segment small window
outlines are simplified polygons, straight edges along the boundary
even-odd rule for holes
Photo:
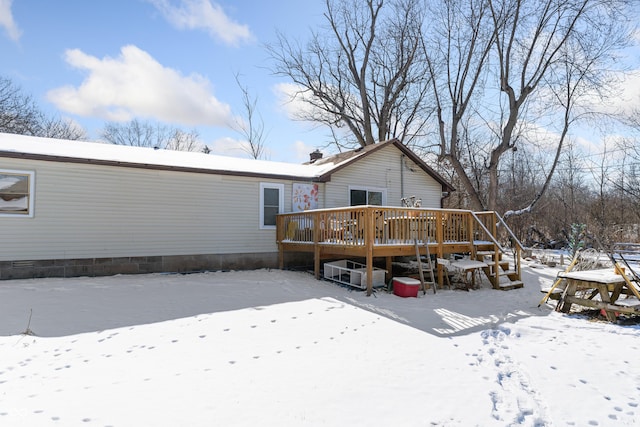
[[[350,206],[367,205],[374,205],[381,206],[386,203],[386,189],[378,189],[356,188],[350,188]]]
[[[260,183],[260,229],[271,229],[276,227],[276,215],[284,211],[284,184],[278,184]]]
[[[0,216],[12,216],[33,217],[33,210],[34,202],[33,198],[34,190],[34,172],[24,171],[0,170]]]

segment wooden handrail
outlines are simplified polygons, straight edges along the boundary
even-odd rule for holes
[[[356,207],[323,209],[291,213],[279,214],[277,242],[304,243],[337,243],[353,246],[364,246],[367,233],[372,233],[373,243],[377,245],[412,244],[416,238],[419,242],[444,243],[473,243],[473,231],[470,226],[473,212],[465,210],[386,207],[365,205]],[[366,218],[370,219],[369,226],[366,226]]]

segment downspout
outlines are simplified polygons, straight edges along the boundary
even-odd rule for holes
[[[404,191],[404,161],[405,155],[401,153],[400,164],[400,181],[401,198],[402,200],[405,196]]]

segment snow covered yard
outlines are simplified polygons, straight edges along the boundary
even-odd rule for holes
[[[615,426],[640,424],[640,328],[592,321],[583,317],[562,315],[551,310],[555,302],[538,308],[541,287],[550,285],[559,269],[523,267],[525,288],[506,292],[492,291],[488,285],[471,292],[446,290],[406,299],[380,292],[371,297],[298,272],[274,271],[222,272],[187,275],[153,275],[63,279],[43,279],[0,282],[0,426],[230,426],[258,425],[467,426]],[[23,335],[28,326],[37,336]]]

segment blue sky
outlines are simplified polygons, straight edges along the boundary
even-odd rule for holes
[[[278,29],[292,40],[304,42],[311,30],[323,23],[324,0],[61,0],[0,0],[0,49],[2,56],[0,75],[9,78],[35,99],[39,106],[49,113],[76,121],[86,129],[90,138],[96,141],[106,121],[128,121],[134,118],[164,123],[186,130],[197,130],[203,142],[218,154],[247,157],[239,147],[241,136],[227,125],[244,112],[241,91],[235,79],[236,74],[252,96],[258,98],[257,108],[265,123],[267,159],[298,163],[308,160],[308,154],[317,148],[324,148],[329,139],[326,131],[291,119],[288,111],[297,106],[284,103],[288,80],[271,75],[265,44],[274,41]],[[610,107],[627,111],[640,105],[640,55],[637,45],[625,52],[631,73],[619,82],[625,91]],[[591,129],[577,129],[572,133],[587,153],[603,152],[603,142],[615,135],[594,134]]]
[[[234,116],[244,114],[241,92],[235,79],[236,74],[252,96],[258,98],[258,110],[263,117],[268,135],[265,142],[270,160],[300,162],[308,160],[308,154],[327,140],[325,132],[289,118],[281,91],[286,80],[272,75],[264,45],[276,39],[276,30],[301,41],[322,21],[323,1],[280,0],[276,1],[237,0],[231,1],[199,0],[0,0],[0,49],[3,53],[0,72],[33,97],[42,109],[57,116],[74,120],[86,129],[91,139],[98,139],[100,130],[107,121],[127,121],[134,118],[161,122],[187,130],[197,130],[203,141],[217,153],[238,156],[245,154],[236,148],[241,136],[227,126]]]

